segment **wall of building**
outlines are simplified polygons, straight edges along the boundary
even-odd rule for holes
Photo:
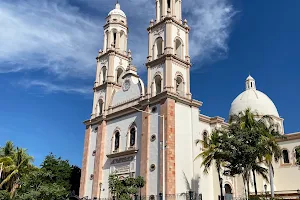
[[[175,106],[175,152],[176,174],[176,193],[184,193],[188,191],[191,186],[191,183],[193,179],[193,165],[191,164],[193,161],[193,145],[192,122],[192,118],[191,107],[187,106],[180,103],[176,103]]]
[[[147,184],[148,188],[148,195],[156,195],[160,193],[162,191],[159,191],[160,185],[160,173],[159,168],[160,154],[160,138],[159,140],[160,134],[159,135],[160,127],[160,121],[161,121],[160,117],[153,113],[153,115],[149,115],[150,121],[150,139],[152,135],[156,135],[156,139],[154,141],[150,141],[149,145],[148,166],[149,173],[148,174],[148,180],[149,184]],[[150,106],[150,112],[154,106],[155,107],[157,108],[156,113],[160,115],[160,105]],[[150,167],[153,163],[156,167],[154,171],[150,171]]]
[[[214,196],[213,174],[215,171],[215,170],[212,165],[211,170],[209,170],[207,174],[203,173],[204,168],[202,167],[200,167],[203,159],[202,158],[198,158],[200,159],[195,160],[195,169],[196,173],[200,176],[200,184],[199,182],[200,188],[200,192],[202,193],[203,199],[216,199]],[[209,135],[211,132],[211,127],[209,123],[201,121],[199,121],[200,126],[198,134],[199,134],[199,139],[203,140],[203,134],[206,130]],[[197,148],[195,148],[195,152],[196,154],[200,154],[202,152],[202,148],[204,148],[200,145],[199,144]]]
[[[117,128],[120,132],[120,151],[118,152],[124,151],[126,150],[127,138],[127,134],[132,123],[135,123],[137,127],[137,136],[136,140],[138,149],[142,147],[140,147],[140,142],[142,127],[142,116],[141,112],[136,112],[136,113],[124,116],[107,122],[107,129],[105,145],[105,152],[104,154],[105,156],[104,160],[103,173],[102,188],[101,197],[106,199],[109,195],[108,182],[108,178],[111,172],[111,167],[110,163],[112,159],[107,158],[106,155],[111,154],[113,145],[112,144],[112,140],[114,132]],[[134,172],[137,177],[140,174],[138,165],[139,165],[140,161],[140,154],[139,151],[133,161],[135,166],[134,168],[135,172]]]

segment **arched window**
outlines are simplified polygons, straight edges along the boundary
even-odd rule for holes
[[[114,48],[116,48],[117,34],[117,33],[115,30],[113,33],[113,44]]]
[[[118,130],[115,134],[114,139],[114,151],[118,151],[120,146],[120,133]]]
[[[159,17],[158,15],[159,20],[161,20],[163,15],[162,1],[163,0],[159,0]]]
[[[105,66],[102,68],[102,83],[105,83],[106,81],[106,76],[107,70]]]
[[[225,194],[232,194],[232,189],[230,185],[229,184],[225,184]]]
[[[157,37],[154,47],[153,51],[154,50],[153,54],[154,58],[155,59],[156,59],[162,56],[163,52],[163,48],[164,48],[163,44],[163,40],[160,36],[158,39]]]
[[[162,79],[160,75],[156,75],[155,78],[155,84],[156,94],[158,94],[162,92]]]
[[[182,46],[183,46],[182,42],[178,39],[176,39],[175,44],[175,54],[178,58],[183,59],[183,56],[182,53],[183,55],[182,48],[183,50]]]
[[[206,148],[208,147],[208,134],[205,130],[203,133],[203,147]]]
[[[167,0],[167,4],[168,8],[171,8],[171,0]]]
[[[283,159],[284,164],[289,164],[290,163],[289,159],[289,155],[288,150],[284,150],[282,151]]]
[[[180,10],[179,0],[175,0],[175,12],[176,18],[177,16],[179,20],[180,18],[180,13],[179,8]]]
[[[177,75],[176,82],[176,92],[179,94],[183,95],[184,93],[183,94],[184,90],[183,81],[182,77],[178,76]]]
[[[109,49],[109,43],[108,45],[109,41],[109,33],[110,32],[106,31],[106,47],[105,51],[108,47]]]
[[[123,70],[122,68],[118,68],[117,71],[117,83],[120,84],[121,84],[122,79],[122,75],[124,71]]]
[[[130,130],[129,145],[130,147],[134,147],[136,142],[136,128],[134,127],[133,126]]]
[[[103,113],[103,101],[101,98],[98,103],[98,111],[97,111],[99,116],[101,116]]]

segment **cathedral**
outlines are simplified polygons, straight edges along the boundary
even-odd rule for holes
[[[182,19],[182,0],[156,0],[156,20],[151,20],[148,29],[147,84],[141,80],[132,61],[132,56],[127,44],[128,38],[128,28],[126,14],[122,11],[119,3],[115,4],[115,9],[109,12],[104,27],[104,44],[97,57],[96,76],[95,83],[93,88],[94,94],[91,118],[84,122],[86,127],[80,189],[80,196],[89,199],[111,198],[108,183],[108,178],[111,173],[116,173],[120,178],[129,176],[133,177],[140,176],[144,177],[146,184],[142,189],[142,195],[155,200],[161,192],[164,196],[181,194],[191,191],[206,200],[216,200],[220,194],[218,175],[213,166],[206,175],[200,167],[201,159],[194,159],[203,149],[194,141],[207,138],[213,129],[229,126],[222,117],[210,117],[199,113],[202,102],[193,99],[190,89],[190,73],[191,65],[189,53],[189,38],[190,28],[187,21]],[[281,142],[287,153],[287,158],[274,166],[276,191],[285,190],[296,190],[300,187],[296,177],[300,178],[300,173],[295,162],[295,148],[300,145],[300,134],[295,133],[289,135],[287,140]],[[256,110],[262,114],[269,114],[280,124],[282,133],[284,133],[283,120],[279,115],[273,102],[263,93],[256,89],[255,80],[249,76],[246,81],[246,90],[234,100],[230,110],[230,114],[237,113],[248,107]],[[233,196],[242,196],[244,191],[241,179],[223,176],[224,193],[229,200]],[[266,189],[264,180],[260,179],[257,184],[261,193]],[[291,175],[291,180],[286,178]]]

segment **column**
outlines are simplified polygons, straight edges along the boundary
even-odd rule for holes
[[[185,52],[185,60],[188,62],[190,62],[189,49],[189,28],[186,29],[185,47],[186,47]]]
[[[171,0],[171,11],[172,17],[176,18],[177,17],[176,15],[175,8],[176,10],[175,4],[175,0]]]
[[[165,78],[164,76],[165,89],[169,91],[172,91],[172,75],[173,73],[172,60],[171,56],[167,56],[169,57],[166,57],[165,66]]]
[[[111,49],[111,33],[109,30],[107,33],[107,39],[108,37],[107,42],[107,49]]]
[[[162,5],[162,13],[161,14],[163,17],[161,20],[167,15],[167,8],[166,1],[168,0],[163,0],[161,1],[162,3],[161,7]]]
[[[107,38],[108,40],[107,36],[107,32],[104,32],[104,38],[103,47],[103,51],[106,52],[107,48]]]
[[[179,0],[179,11],[178,16],[179,14],[178,18],[180,22],[182,19],[182,0]]]
[[[156,0],[156,22],[159,22],[160,18],[160,11],[159,8],[160,10],[159,5],[159,0]]]
[[[152,49],[153,45],[152,37],[151,30],[152,29],[149,29],[148,34],[148,62],[152,61],[153,53]]]
[[[120,48],[120,33],[119,30],[116,34],[116,43],[115,47],[118,51]]]
[[[166,41],[165,54],[173,54],[172,41],[172,20],[167,20],[166,23],[166,37],[165,39]]]

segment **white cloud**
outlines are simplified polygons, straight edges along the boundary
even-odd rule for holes
[[[0,3],[0,25],[1,29],[0,36],[0,73],[16,72],[20,71],[38,69],[46,70],[52,74],[66,80],[69,76],[87,79],[94,79],[95,65],[95,59],[98,49],[102,48],[104,18],[109,11],[114,6],[112,0],[101,0],[101,6],[99,0],[75,0],[71,1],[61,0],[2,0]],[[218,55],[227,53],[228,49],[228,39],[230,35],[230,26],[235,12],[228,0],[183,0],[183,9],[189,21],[189,24],[192,28],[190,40],[190,53],[193,60],[202,63],[208,60],[215,60],[219,59]],[[148,27],[150,19],[155,17],[155,1],[145,0],[124,0],[120,5],[127,15],[130,29],[129,36],[129,48],[133,51],[134,62],[140,70],[145,69],[142,64],[146,61],[147,53],[148,40],[146,28]],[[86,5],[84,10],[69,3],[75,2]]]
[[[6,72],[35,69],[46,69],[60,76],[69,75],[92,75],[95,64],[95,58],[97,53],[97,49],[100,45],[102,29],[100,23],[103,21],[91,20],[80,13],[73,7],[60,1],[36,0],[25,0],[13,2],[4,0],[0,2],[0,27],[1,25],[0,39],[1,43],[0,48],[0,72]]]
[[[71,87],[67,85],[56,84],[45,81],[35,80],[23,80],[18,83],[18,84],[26,88],[36,87],[42,89],[46,92],[51,93],[63,92],[64,93],[71,93],[88,94],[92,94],[92,90],[91,87],[81,87],[83,86],[75,87],[73,86]]]
[[[231,31],[231,27],[233,19],[236,13],[234,9],[232,4],[230,4],[228,0],[196,0],[198,1],[190,0],[186,0],[185,3],[188,6],[184,7],[184,12],[190,13],[189,18],[189,24],[192,28],[190,40],[190,53],[192,58],[200,64],[204,63],[206,61],[214,61],[219,59],[226,55],[228,51],[228,41]]]

